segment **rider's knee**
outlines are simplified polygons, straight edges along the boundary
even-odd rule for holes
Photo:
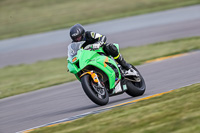
[[[112,56],[113,57],[115,57],[119,55],[119,52],[116,46],[111,43],[110,44],[106,44],[104,48],[105,53]]]

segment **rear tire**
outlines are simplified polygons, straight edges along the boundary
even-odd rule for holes
[[[97,93],[92,85],[93,84],[94,84],[93,80],[90,75],[86,74],[88,75],[84,75],[81,79],[81,81],[82,87],[87,96],[95,103],[98,105],[103,106],[101,105],[105,105],[107,104],[109,100],[109,96],[107,91],[105,87],[104,87],[102,91],[106,92],[102,95],[101,94],[101,99],[98,95],[98,93]]]
[[[134,70],[136,70],[140,76],[141,80],[140,82],[135,82],[127,80],[126,86],[127,84],[127,89],[126,93],[131,96],[135,97],[138,96],[143,95],[146,89],[145,81],[144,80],[142,76],[138,70],[133,66],[132,66]]]

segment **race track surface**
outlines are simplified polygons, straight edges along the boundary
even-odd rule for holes
[[[164,60],[164,61],[148,63],[137,67],[146,80],[147,90],[143,96],[133,98],[124,93],[122,95],[111,97],[108,105],[101,107],[96,105],[88,99],[89,98],[85,95],[79,82],[77,81],[42,89],[40,90],[11,97],[0,99],[0,133],[11,133],[27,129],[51,122],[77,115],[125,102],[130,101],[144,97],[178,88],[188,85],[200,82],[200,51],[196,51],[180,57]],[[152,22],[145,26],[146,23],[141,24],[139,28],[135,29],[128,29],[125,27],[116,32],[114,28],[112,32],[108,33],[109,41],[113,41],[122,44],[121,47],[124,47],[136,45],[144,45],[150,43],[174,39],[177,38],[192,36],[199,36],[200,31],[199,29],[200,25],[198,15],[194,12],[191,16],[186,14],[180,15],[185,17],[177,19],[174,15],[174,20],[169,20],[165,19],[165,21],[159,20],[160,24],[154,24],[155,19],[151,20],[152,14],[139,16],[135,18],[146,19]],[[54,44],[49,45],[44,43],[42,46],[33,46],[20,48],[15,45],[10,49],[2,46],[1,49],[0,54],[1,67],[12,63],[8,62],[4,62],[4,58],[11,60],[16,64],[21,63],[30,63],[38,60],[66,56],[66,51],[62,48],[66,47],[66,43]],[[183,9],[192,10],[199,11],[200,6],[195,6],[193,7],[177,9],[154,14],[153,16],[162,17],[163,13],[171,14],[170,13],[176,14],[175,11],[183,13]],[[112,24],[116,24],[117,22],[112,21]],[[124,21],[121,18],[119,22]],[[61,51],[59,54],[59,47]],[[97,24],[101,26],[101,23]],[[92,25],[94,29],[95,25]],[[31,50],[27,49],[31,48]],[[26,56],[22,55],[26,54]]]
[[[196,5],[188,7],[181,8],[159,12],[142,15],[113,20],[100,23],[86,25],[84,29],[95,31],[104,34],[108,37],[108,42],[112,42],[119,43],[121,48],[132,46],[144,45],[152,43],[176,39],[180,38],[196,36],[200,36],[200,5]],[[70,42],[69,33],[69,29],[62,29],[64,30],[53,31],[51,32],[32,35],[0,41],[0,68],[6,66],[10,65],[14,65],[26,63],[33,63],[40,60],[46,60],[54,58],[65,57],[67,56],[67,46]]]

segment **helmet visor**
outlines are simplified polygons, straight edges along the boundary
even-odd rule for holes
[[[82,36],[79,36],[75,38],[74,41],[77,42],[81,41],[82,40]]]

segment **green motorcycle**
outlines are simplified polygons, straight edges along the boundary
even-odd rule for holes
[[[75,74],[76,78],[81,82],[82,86],[83,89],[87,96],[95,103],[99,105],[105,105],[109,102],[109,97],[112,96],[124,93],[125,92],[129,95],[134,97],[142,95],[145,91],[146,87],[145,82],[142,76],[137,69],[133,66],[133,68],[136,74],[132,75],[127,75],[125,74],[126,70],[120,65],[110,56],[108,55],[104,52],[102,46],[101,48],[97,49],[92,48],[93,44],[89,45],[87,45],[83,50],[82,45],[86,42],[83,41],[79,42],[72,42],[68,47],[68,66],[69,72]],[[119,51],[119,46],[118,44],[114,44],[118,49]]]

